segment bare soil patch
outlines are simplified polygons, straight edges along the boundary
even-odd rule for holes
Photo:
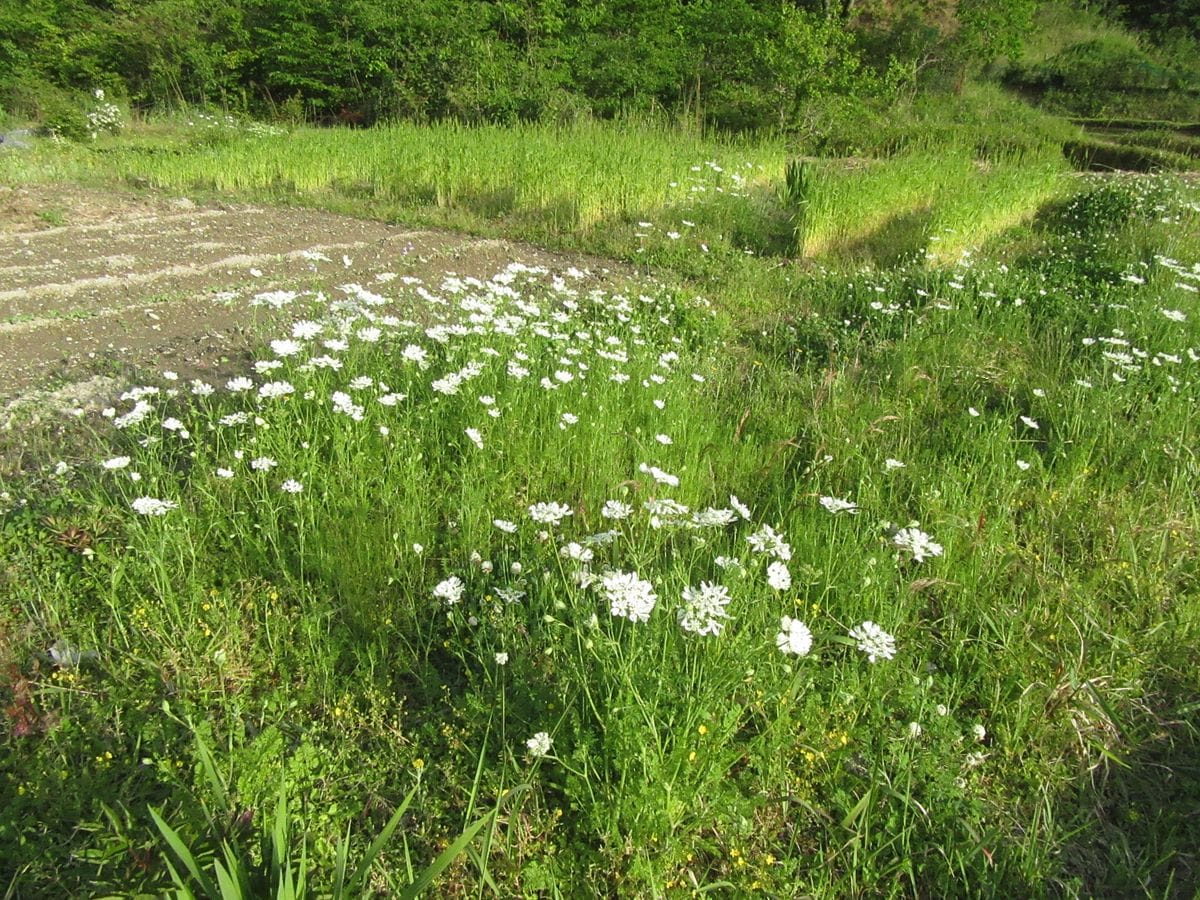
[[[380,273],[417,277],[435,285],[445,273],[487,278],[512,260],[561,270],[574,265],[604,275],[595,262],[558,255],[527,245],[399,226],[304,209],[232,204],[198,204],[189,199],[58,185],[0,187],[0,406],[65,397],[74,405],[85,404],[90,385],[110,396],[112,386],[145,371],[170,369],[185,377],[215,378],[243,368],[246,353],[275,313],[248,303],[255,295],[273,290],[323,288],[356,282],[387,295]]]

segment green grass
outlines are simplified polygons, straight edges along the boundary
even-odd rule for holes
[[[1044,205],[1068,191],[1062,160],[1028,160],[1020,156],[984,163],[967,152],[932,148],[878,161],[864,161],[850,167],[836,163],[818,163],[804,228],[804,251],[813,257],[838,256],[851,259],[864,256],[890,264],[905,257],[930,253],[944,260],[956,260],[958,254],[1030,217]]]
[[[1065,163],[1052,144],[1026,150],[994,146],[966,125],[948,147],[927,139],[883,158],[850,162],[816,161],[802,237],[784,186],[787,151],[782,141],[726,141],[686,135],[651,125],[586,123],[564,128],[536,125],[510,128],[400,125],[369,130],[297,129],[284,137],[227,128],[149,127],[131,140],[99,142],[94,152],[74,147],[63,159],[63,176],[75,177],[81,167],[170,191],[231,193],[252,198],[289,201],[503,235],[661,265],[686,252],[791,256],[801,250],[808,256],[886,262],[932,250],[947,259],[1032,216],[1043,205],[1066,190]],[[37,160],[23,161],[16,179],[48,177]]]
[[[1195,190],[1168,178],[1083,182],[1067,200],[1056,168],[1016,158],[978,171],[967,156],[900,156],[855,175],[819,162],[810,224],[846,228],[827,251],[836,268],[781,266],[793,200],[775,186],[733,183],[729,161],[766,161],[762,149],[726,147],[714,170],[691,137],[670,157],[642,151],[637,190],[594,184],[583,168],[544,171],[541,193],[512,165],[513,212],[546,229],[591,223],[588,239],[696,280],[599,286],[589,279],[510,269],[493,283],[429,282],[433,302],[399,279],[371,286],[394,306],[341,284],[336,265],[316,272],[292,308],[325,329],[253,383],[288,381],[295,391],[277,399],[152,379],[161,392],[123,398],[88,446],[6,479],[0,644],[6,754],[0,761],[0,858],[15,893],[160,894],[176,883],[157,813],[203,861],[240,853],[247,871],[271,871],[270,848],[287,844],[317,890],[331,892],[344,845],[351,870],[398,808],[409,809],[370,874],[377,893],[410,888],[424,866],[443,861],[438,894],[458,896],[904,895],[1188,896],[1200,881],[1195,713],[1200,531],[1194,408],[1200,393],[1199,220]],[[861,267],[847,223],[922,209],[909,183],[935,184],[926,232],[944,258]],[[321,134],[303,132],[261,151],[257,189],[324,203],[332,161],[302,184],[265,183],[320,164]],[[137,170],[180,191],[257,151],[239,136],[213,150],[144,156]],[[707,583],[729,591],[719,635],[681,629],[686,590]],[[432,129],[427,141],[489,141],[495,155],[447,165],[457,187],[494,177],[480,159],[520,158],[497,134]],[[613,615],[612,572],[636,573],[658,596],[646,622]],[[406,191],[379,138],[353,137],[382,190]],[[868,620],[895,637],[895,658],[870,661],[849,633]],[[812,629],[812,652],[787,656],[776,644],[784,615]],[[941,548],[918,562],[896,537],[918,527]],[[572,511],[555,526],[535,521],[529,507],[554,501]],[[572,184],[582,193],[560,226],[548,211]],[[162,517],[136,513],[139,496],[176,502]],[[789,586],[771,586],[769,563],[787,563]],[[629,518],[604,517],[609,500],[630,505]],[[708,508],[727,511],[715,525],[691,517]],[[312,356],[336,356],[342,367],[304,366]],[[281,797],[291,823],[271,828]],[[133,156],[109,153],[129,178]],[[988,236],[986,253],[958,249]],[[690,512],[652,506],[667,497]]]
[[[297,129],[285,140],[231,138],[194,147],[181,154],[123,158],[116,168],[127,177],[141,177],[163,187],[242,192],[274,191],[286,196],[338,195],[408,207],[467,210],[483,218],[513,219],[553,233],[591,228],[614,217],[629,222],[641,214],[686,199],[689,168],[719,157],[751,185],[776,178],[785,154],[780,144],[727,142],[685,136],[651,125],[610,126],[591,122],[563,128],[540,125],[508,127],[467,127],[448,123],[428,126],[396,125],[368,130]]]
[[[1133,51],[1141,48],[1136,34],[1127,29],[1106,19],[1094,10],[1080,9],[1077,4],[1055,0],[1040,5],[1036,17],[1035,26],[1025,38],[1020,61],[1026,64],[1042,63],[1073,46],[1094,41],[1105,41],[1126,46]]]

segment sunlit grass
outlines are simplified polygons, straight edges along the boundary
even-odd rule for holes
[[[439,883],[443,893],[677,895],[686,893],[958,896],[983,883],[1016,896],[1166,890],[1195,862],[1195,642],[1200,626],[1200,473],[1195,464],[1200,262],[1196,193],[1170,178],[1101,183],[1030,224],[1027,250],[980,262],[960,250],[1029,212],[1062,186],[1055,164],[1010,158],[982,168],[968,155],[908,155],[861,167],[819,162],[808,233],[831,259],[911,257],[902,265],[788,271],[769,255],[790,237],[787,201],[767,177],[783,152],[662,136],[657,134],[443,129],[221,136],[176,154],[112,152],[124,174],[173,188],[392,198],[397,204],[470,205],[507,182],[508,212],[548,229],[592,226],[595,245],[710,277],[711,295],[643,280],[605,285],[579,271],[499,270],[494,279],[405,283],[405,259],[366,288],[344,284],[337,264],[318,265],[289,310],[309,324],[282,331],[244,381],[206,387],[164,378],[117,400],[88,451],[46,460],[4,486],[0,626],[7,754],[0,763],[0,850],[20,891],[161,893],[171,882],[151,807],[209,853],[229,829],[258,830],[283,789],[323,890],[347,825],[364,840],[414,795],[410,814],[375,868],[376,888],[398,892],[487,810],[502,810]],[[685,629],[688,598],[704,585],[729,592],[718,634]],[[596,166],[631,173],[625,186],[607,186],[570,157],[590,134]],[[894,651],[869,656],[850,635],[869,621],[894,638]],[[200,746],[211,747],[221,777],[207,775]],[[434,146],[462,155],[439,173]],[[563,190],[581,193],[556,220]],[[390,147],[403,134],[426,149]]]
[[[1150,284],[1189,283],[1189,263],[1173,261],[1104,289],[984,264],[813,279],[801,308],[752,336],[730,333],[702,302],[644,283],[614,293],[511,269],[494,281],[432,283],[434,330],[388,314],[413,302],[412,288],[390,280],[368,293],[315,278],[295,313],[323,329],[276,345],[246,384],[208,389],[168,382],[120,400],[93,456],[48,463],[29,488],[10,484],[6,545],[15,555],[9,650],[35,688],[8,713],[33,733],[8,760],[7,842],[31,819],[126,856],[149,838],[148,807],[161,808],[193,844],[213,827],[190,798],[210,796],[191,754],[197,727],[236,783],[236,808],[267,808],[284,784],[318,872],[328,865],[343,827],[369,803],[375,828],[422,778],[404,840],[419,864],[516,783],[532,784],[513,816],[497,818],[486,853],[449,872],[448,887],[495,882],[516,893],[549,882],[567,894],[586,889],[602,858],[634,893],[699,883],[838,896],[896,884],[945,892],[983,877],[1021,892],[1082,879],[1075,798],[1098,767],[1128,786],[1182,694],[1147,694],[1152,679],[1189,679],[1185,649],[1197,626],[1195,471],[1179,465],[1194,439],[1190,413],[1199,389],[1196,318],[1176,315]],[[706,583],[729,590],[719,635],[681,629],[686,592]],[[76,885],[161,885],[162,866],[100,870],[81,860],[53,876]],[[616,572],[645,581],[658,599],[645,622],[623,618],[605,580]],[[866,620],[895,636],[895,657],[869,661],[849,633]],[[777,646],[784,615],[812,629],[812,653],[787,657]],[[918,528],[939,546],[916,560],[898,532]],[[1155,838],[1187,846],[1180,819],[1166,819]],[[385,853],[379,877],[403,886],[404,869]],[[1155,859],[1132,857],[1127,875],[1157,872]],[[546,502],[570,512],[554,523],[533,510]],[[118,828],[88,798],[125,810]],[[53,877],[30,857],[27,884]],[[628,518],[607,518],[610,500],[629,505]],[[692,516],[710,507],[722,511],[713,525]],[[27,665],[50,646],[41,674]]]
[[[1028,219],[1053,198],[1065,195],[1070,188],[1065,161],[1014,157],[982,162],[965,150],[951,147],[913,152],[882,160],[861,160],[849,165],[835,161],[815,163],[815,177],[804,224],[803,249],[808,256],[852,258],[863,253],[889,260],[930,251],[944,261],[952,261],[965,249],[978,246],[990,237]]]
[[[366,130],[300,128],[284,133],[255,133],[228,127],[150,124],[131,139],[66,150],[55,173],[52,161],[21,160],[15,176],[20,180],[109,172],[128,182],[174,191],[232,193],[254,198],[294,200],[362,214],[374,211],[430,224],[446,224],[630,257],[647,251],[660,264],[670,262],[671,254],[654,251],[669,231],[688,237],[687,246],[778,256],[890,261],[932,251],[944,261],[1027,219],[1070,188],[1061,157],[998,154],[982,162],[968,145],[919,147],[885,159],[811,161],[813,177],[802,226],[783,191],[788,151],[783,140],[723,140],[700,137],[645,123],[587,123],[570,126],[467,127],[454,124],[396,125]],[[652,222],[658,233],[639,227],[638,222]]]
[[[558,231],[590,227],[609,219],[628,219],[679,201],[685,194],[678,184],[692,167],[714,158],[749,170],[740,173],[753,183],[774,180],[782,169],[784,152],[781,142],[729,142],[701,138],[650,125],[587,123],[562,128],[539,125],[477,128],[444,123],[427,125],[399,124],[359,131],[340,129],[297,129],[283,138],[231,138],[184,154],[122,160],[121,170],[173,189],[207,188],[219,191],[273,191],[304,196],[337,193],[413,206],[463,207],[485,218],[512,216]]]

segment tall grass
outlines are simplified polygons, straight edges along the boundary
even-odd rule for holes
[[[687,190],[682,185],[691,167],[719,157],[754,182],[774,180],[782,170],[784,151],[780,142],[729,142],[707,139],[647,124],[608,124],[588,122],[567,127],[532,125],[469,127],[452,123],[423,125],[400,124],[359,131],[340,129],[298,129],[285,138],[233,139],[178,155],[124,159],[117,165],[125,175],[144,177],[163,187],[242,192],[277,191],[283,194],[316,195],[339,192],[368,201],[383,200],[405,206],[463,207],[486,217],[535,221],[553,231],[587,228],[609,219],[631,221],[641,214],[685,199]]]
[[[945,134],[946,141],[918,140],[882,158],[812,161],[802,229],[784,187],[788,148],[782,139],[712,139],[646,123],[583,123],[567,126],[468,127],[451,123],[389,126],[368,130],[302,128],[290,132],[252,131],[219,123],[194,126],[152,124],[128,139],[12,156],[14,181],[106,175],[171,191],[208,191],[264,199],[289,199],[336,209],[474,229],[670,266],[682,261],[680,247],[742,253],[890,262],[930,252],[945,260],[1026,219],[1067,189],[1066,165],[1051,145],[1007,150],[997,137],[967,126]],[[685,236],[684,245],[672,246],[668,233]]]
[[[861,160],[849,164],[827,160],[815,164],[815,182],[809,193],[803,245],[806,255],[851,258],[867,253],[891,262],[902,256],[933,251],[939,258],[951,258],[1036,213],[1048,200],[1065,194],[1069,187],[1062,160],[1001,156],[993,161],[981,161],[966,149],[952,147],[944,149],[927,148],[880,160]]]

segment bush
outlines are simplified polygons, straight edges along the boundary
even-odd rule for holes
[[[103,89],[96,89],[94,93],[95,103],[86,115],[89,135],[94,139],[102,134],[118,134],[124,127],[124,119],[120,108],[106,99]]]
[[[38,117],[38,133],[47,136],[52,136],[74,141],[85,141],[90,135],[90,124],[86,115],[77,102],[67,95],[56,93],[47,97]]]
[[[1197,79],[1185,69],[1165,64],[1128,41],[1110,37],[1091,40],[1072,45],[1039,64],[1013,67],[1005,78],[1009,84],[1037,97],[1048,107],[1079,115],[1091,116],[1124,112],[1131,105],[1143,117],[1149,115],[1161,118],[1166,111],[1196,107]]]

